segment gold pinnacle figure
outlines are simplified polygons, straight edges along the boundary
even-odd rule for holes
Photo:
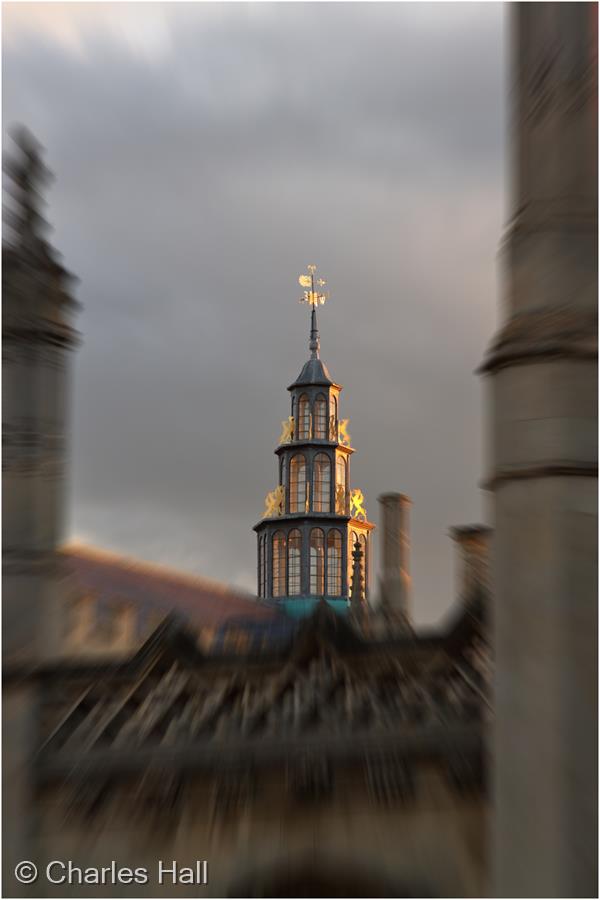
[[[356,488],[351,491],[350,498],[350,513],[352,518],[364,520],[362,521],[367,521],[367,517],[366,510],[364,506],[364,497],[363,493],[360,489]]]

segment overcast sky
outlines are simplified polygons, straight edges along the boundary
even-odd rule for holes
[[[379,521],[377,494],[394,489],[411,495],[413,606],[417,622],[436,621],[450,606],[455,592],[454,556],[447,527],[486,519],[485,495],[477,487],[484,472],[483,386],[474,371],[495,328],[498,291],[496,254],[504,220],[504,10],[488,3],[17,4],[4,5],[4,123],[23,122],[40,138],[56,179],[48,195],[54,242],[79,282],[81,346],[75,358],[70,536],[255,590],[255,524],[277,476],[274,448],[289,404],[288,386],[308,357],[308,310],[298,304],[297,276],[313,261],[327,280],[332,297],[320,313],[321,354],[335,380],[343,384],[342,411],[349,419],[353,447],[352,484],[364,491],[371,520]]]

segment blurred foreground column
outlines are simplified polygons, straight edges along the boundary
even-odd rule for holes
[[[39,733],[39,712],[34,673],[41,664],[60,655],[63,645],[66,603],[71,589],[61,554],[66,502],[66,442],[68,419],[69,354],[78,341],[71,322],[78,305],[71,295],[73,279],[60,264],[58,256],[45,239],[41,191],[48,178],[36,140],[23,129],[15,135],[15,153],[3,159],[6,176],[3,200],[2,295],[3,350],[2,381],[3,452],[2,503],[3,571],[2,582],[2,646],[3,650],[2,735],[3,760],[2,775],[2,863],[4,896],[40,896],[40,885],[18,883],[13,874],[16,862],[27,859],[41,865],[37,846],[38,814],[32,761]]]
[[[409,630],[410,616],[410,591],[411,581],[409,571],[410,541],[409,522],[410,498],[401,493],[389,492],[378,497],[381,509],[381,551],[382,573],[380,587],[381,601],[380,612],[391,632]]]
[[[501,896],[597,896],[597,149],[596,4],[561,3],[511,5],[512,172],[512,217],[504,245],[505,323],[494,340],[482,370],[488,374],[492,422],[490,487],[494,494],[495,520],[493,572],[496,672],[494,755],[494,894]]]
[[[77,304],[70,292],[74,279],[67,273],[43,235],[47,228],[42,216],[42,189],[49,176],[41,161],[40,148],[27,130],[16,132],[16,153],[4,162],[8,178],[2,210],[6,221],[3,238],[3,365],[2,369],[3,457],[3,665],[15,663],[33,665],[59,654],[62,650],[67,577],[59,550],[63,540],[66,500],[66,451],[70,351],[78,341],[71,323]]]

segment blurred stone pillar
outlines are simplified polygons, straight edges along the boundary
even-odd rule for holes
[[[65,607],[69,590],[67,566],[61,554],[66,502],[66,437],[68,421],[69,356],[78,339],[71,323],[77,304],[70,293],[73,281],[44,237],[40,192],[47,177],[36,141],[24,129],[16,135],[17,154],[4,160],[8,177],[3,202],[7,225],[3,233],[3,350],[2,373],[3,459],[3,555],[2,601],[3,674],[3,804],[3,886],[5,896],[38,896],[40,884],[22,885],[14,878],[15,863],[26,859],[41,865],[39,850],[40,820],[33,762],[39,738],[39,698],[36,680],[27,676],[41,664],[59,656],[65,645]]]
[[[450,529],[450,535],[457,545],[458,557],[457,561],[458,577],[458,596],[461,602],[467,604],[477,597],[479,588],[487,589],[489,585],[490,546],[492,533],[492,529],[483,525],[472,525],[470,526],[455,526]]]
[[[58,550],[64,538],[67,468],[66,445],[68,427],[70,351],[77,345],[77,336],[71,323],[78,305],[71,293],[74,278],[61,266],[56,253],[44,239],[40,192],[47,177],[36,141],[24,130],[17,134],[17,154],[6,163],[9,176],[7,194],[12,196],[12,230],[5,231],[3,250],[3,355],[2,376],[3,450],[3,662],[37,663],[61,652],[65,635],[64,603],[69,590],[67,566]]]
[[[494,896],[597,896],[597,255],[597,5],[580,3],[511,4],[512,213],[504,246],[504,321],[483,365],[490,394],[491,425],[489,487],[493,492],[495,523],[492,576],[496,678],[493,747],[493,828]]]
[[[381,552],[382,572],[380,580],[380,589],[381,595],[380,612],[390,625],[401,628],[408,627],[410,623],[410,593],[411,581],[409,571],[410,543],[409,520],[410,498],[403,494],[392,492],[380,495],[378,499],[381,507]]]

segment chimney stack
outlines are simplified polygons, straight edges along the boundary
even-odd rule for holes
[[[382,573],[380,581],[381,593],[381,611],[387,619],[403,626],[410,626],[409,603],[411,581],[409,571],[410,540],[409,533],[409,508],[411,504],[410,498],[403,494],[391,492],[380,495],[378,500],[381,505],[382,539]]]
[[[456,543],[458,551],[458,595],[461,602],[468,604],[478,593],[477,588],[481,587],[485,589],[489,586],[489,557],[492,529],[486,526],[478,524],[477,525],[457,526],[450,528],[449,534]]]

